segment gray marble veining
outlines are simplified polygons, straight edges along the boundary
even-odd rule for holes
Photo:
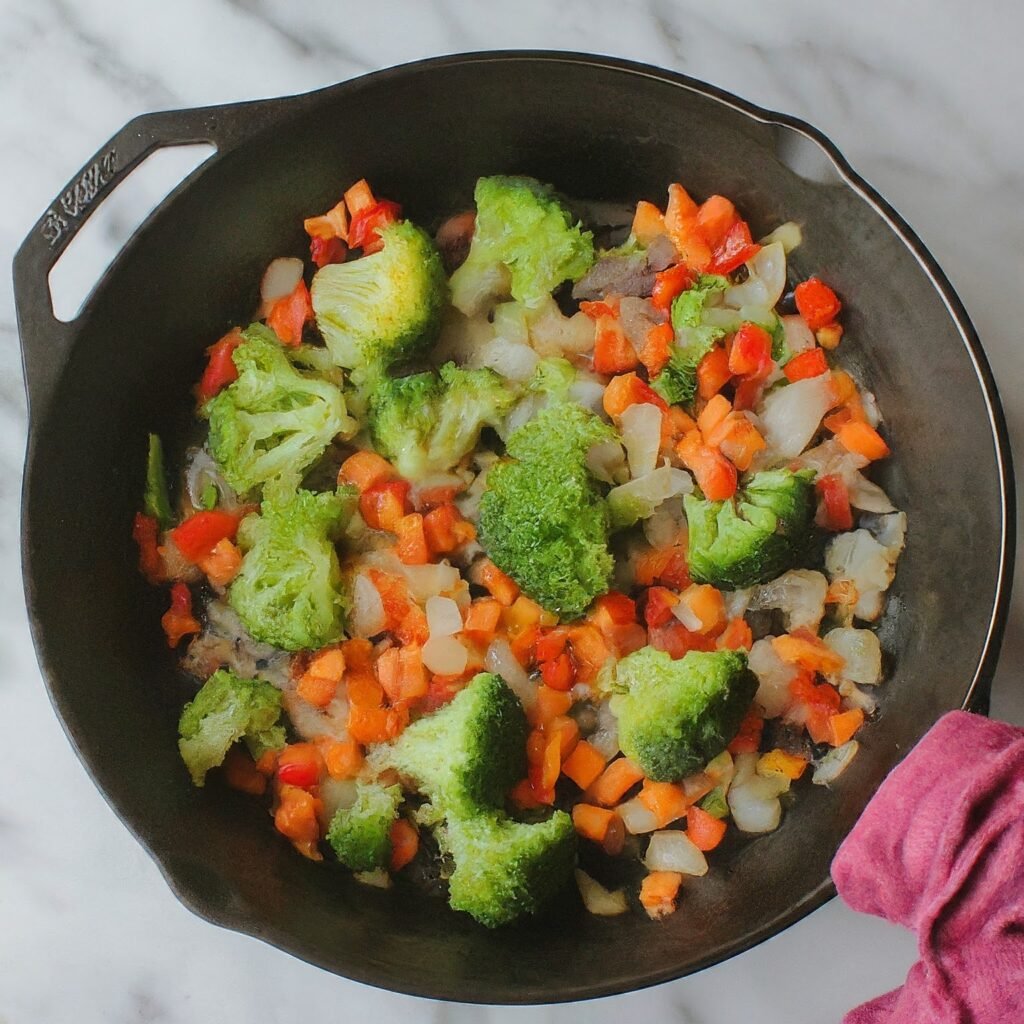
[[[912,223],[945,268],[974,318],[1001,386],[1018,452],[1024,437],[1022,239],[1024,230],[1024,139],[1018,129],[1024,89],[1016,67],[1024,16],[1018,5],[998,2],[966,8],[949,0],[842,5],[654,0],[523,0],[501,6],[466,0],[383,0],[367,5],[319,0],[296,5],[279,0],[32,0],[0,0],[0,252],[6,264],[35,219],[89,154],[133,115],[142,111],[304,91],[382,66],[443,52],[508,47],[594,50],[670,66],[816,123]],[[0,571],[8,582],[0,608],[0,722],[5,722],[0,801],[0,1024],[83,1024],[338,1020],[471,1022],[651,1020],[695,1024],[817,1024],[900,982],[915,953],[912,937],[832,903],[770,942],[688,980],[581,1008],[493,1009],[447,1006],[380,992],[330,976],[252,940],[208,926],[177,905],[154,866],[109,811],[80,768],[48,704],[31,648],[18,586],[18,498],[26,422],[10,278],[0,278]],[[166,176],[131,197],[92,240],[77,283],[83,290],[177,173],[169,164]],[[1024,658],[1024,588],[1020,587],[995,688],[994,714],[1024,723],[1024,697],[1016,667]]]

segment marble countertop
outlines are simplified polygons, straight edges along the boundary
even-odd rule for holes
[[[7,262],[37,216],[87,156],[137,112],[305,91],[391,64],[440,53],[501,47],[569,48],[616,54],[674,68],[817,124],[915,227],[948,273],[975,321],[1002,390],[1016,451],[1024,451],[1022,249],[1024,233],[1024,136],[1018,130],[1024,87],[1016,68],[1024,9],[1008,3],[976,5],[969,17],[953,0],[845,5],[737,0],[721,7],[694,0],[522,0],[502,6],[466,0],[381,0],[369,6],[319,0],[298,4],[275,0],[32,0],[0,0],[0,261]],[[541,1022],[647,1020],[699,1024],[819,1024],[900,983],[916,953],[909,933],[852,913],[836,900],[767,943],[699,975],[643,992],[575,1007],[493,1009],[448,1005],[381,992],[329,975],[253,940],[207,925],[178,905],[152,863],[103,802],[76,760],[47,701],[29,639],[18,579],[18,501],[26,420],[11,286],[5,274],[0,290],[0,571],[10,584],[0,607],[0,721],[7,723],[2,762],[7,780],[0,797],[0,1024],[246,1021],[332,1020]],[[172,160],[104,218],[60,284],[80,294],[182,168]],[[1024,697],[1016,669],[1024,656],[1024,587],[1019,586],[992,702],[994,715],[1024,725]]]

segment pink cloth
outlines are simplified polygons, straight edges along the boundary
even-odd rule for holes
[[[904,986],[850,1011],[843,1024],[1024,1024],[1024,730],[960,711],[945,715],[885,781],[840,849],[832,865],[832,875],[840,895],[852,908],[902,925],[917,932],[921,959],[911,968]]]

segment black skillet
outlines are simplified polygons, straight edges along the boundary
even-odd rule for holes
[[[946,709],[985,706],[1008,606],[1014,495],[1004,420],[988,364],[959,298],[916,235],[815,129],[678,74],[608,58],[558,53],[510,52],[453,56],[402,66],[299,97],[140,116],[102,147],[39,221],[17,254],[13,271],[31,417],[23,500],[23,576],[36,647],[54,705],[79,756],[112,807],[157,861],[174,892],[195,913],[352,979],[418,995],[479,1002],[550,1002],[622,992],[697,971],[773,935],[830,899],[829,860],[883,777]],[[303,217],[330,207],[347,184],[363,175],[425,225],[467,204],[478,174],[529,173],[576,196],[605,200],[662,199],[667,182],[680,180],[698,197],[717,191],[732,197],[761,233],[790,218],[803,224],[805,241],[791,259],[797,275],[815,271],[837,286],[846,306],[842,360],[870,383],[880,402],[896,453],[880,480],[910,521],[909,537],[881,632],[892,676],[882,689],[882,713],[864,731],[861,755],[832,790],[804,787],[777,833],[719,851],[710,875],[685,888],[684,911],[657,925],[638,914],[610,920],[589,917],[571,892],[544,917],[491,933],[403,885],[386,892],[362,888],[343,873],[306,862],[275,836],[264,813],[252,800],[215,786],[193,790],[176,754],[174,721],[185,692],[157,625],[163,602],[135,573],[129,523],[139,503],[147,431],[182,438],[205,347],[254,308],[258,278],[272,256],[304,254]],[[126,246],[72,324],[52,315],[46,275],[92,210],[144,157],[160,147],[213,142],[218,153],[169,196]]]

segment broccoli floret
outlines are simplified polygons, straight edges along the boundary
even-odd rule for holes
[[[228,591],[229,602],[253,639],[288,650],[317,649],[342,637],[345,606],[339,562],[333,542],[350,518],[357,499],[355,488],[339,488],[337,492],[317,493],[301,490],[289,496],[264,500],[260,514],[247,516],[240,525],[237,540],[245,553],[240,571]]]
[[[577,371],[567,359],[560,357],[548,357],[539,361],[527,385],[528,391],[545,395],[550,402],[560,402],[568,399],[570,390],[576,381]]]
[[[771,580],[799,564],[810,542],[815,504],[812,471],[780,469],[757,473],[730,501],[712,502],[692,494],[685,497],[684,504],[689,533],[689,571],[693,580],[729,590],[740,589]]]
[[[413,723],[392,743],[375,747],[370,754],[369,765],[377,771],[394,769],[425,795],[440,815],[465,816],[504,806],[505,793],[526,773],[525,745],[528,728],[522,705],[504,681],[497,675],[481,672],[442,709]]]
[[[609,516],[607,504],[585,462],[590,446],[616,438],[613,430],[592,413],[573,403],[552,404],[510,436],[507,447],[508,459],[490,468],[480,508],[480,538],[491,559],[517,582],[524,592],[545,608],[568,619],[582,614],[594,598],[608,589],[614,561],[608,550]]]
[[[613,688],[618,691],[611,699],[611,710],[618,717],[620,749],[641,767],[648,779],[673,782],[700,769],[712,757],[720,753],[734,737],[758,687],[757,679],[748,669],[745,653],[726,650],[713,652],[688,652],[682,659],[674,660],[667,653],[647,646],[621,659],[616,665]]]
[[[499,814],[485,814],[463,819],[450,819],[438,834],[442,849],[453,857],[456,866],[449,880],[449,898],[451,907],[468,913],[480,923],[491,928],[506,924],[525,914],[535,913],[568,882],[575,863],[576,839],[571,817],[563,811],[556,811],[548,821],[532,824],[517,823]]]
[[[391,853],[390,830],[397,816],[402,799],[402,791],[399,785],[385,786],[378,783],[359,780],[356,784],[356,799],[351,807],[337,810],[330,823],[326,838],[340,861],[354,871],[368,871],[387,867]]]
[[[370,428],[376,449],[391,459],[402,477],[417,479],[449,469],[475,448],[482,428],[486,425],[497,427],[516,400],[516,391],[504,378],[488,368],[466,370],[448,362],[437,371],[429,371],[399,378],[382,378],[376,385],[370,401]]]
[[[288,491],[297,487],[304,472],[318,460],[335,436],[349,436],[356,431],[356,422],[347,415],[344,397],[336,386],[301,372],[293,366],[272,331],[256,323],[242,332],[244,341],[231,356],[240,374],[237,380],[210,401],[203,409],[210,422],[209,445],[227,480],[237,492],[246,493],[261,485],[270,490]]]
[[[595,261],[592,233],[583,230],[550,187],[528,177],[480,177],[475,187],[476,221],[468,258],[451,277],[452,303],[470,317],[482,311],[492,299],[509,295],[527,307],[535,307],[565,280],[577,281]]]
[[[724,290],[728,283],[726,278],[718,275],[701,275],[692,286],[678,295],[672,303],[671,318],[675,336],[668,363],[652,383],[654,388],[670,404],[680,404],[692,402],[696,389],[696,372],[700,361],[726,333],[725,328],[705,322],[705,309],[711,296]]]
[[[314,276],[310,293],[317,325],[336,364],[351,370],[355,383],[364,383],[397,364],[427,353],[436,341],[447,296],[445,276],[438,251],[427,234],[407,220],[379,229],[383,249],[350,262],[325,265]]]
[[[281,694],[274,686],[262,680],[241,678],[223,668],[210,676],[193,700],[185,705],[179,720],[179,750],[195,785],[203,787],[206,773],[223,762],[230,747],[243,738],[255,758],[269,749],[277,749],[285,745],[284,727],[278,724],[281,711]]]

